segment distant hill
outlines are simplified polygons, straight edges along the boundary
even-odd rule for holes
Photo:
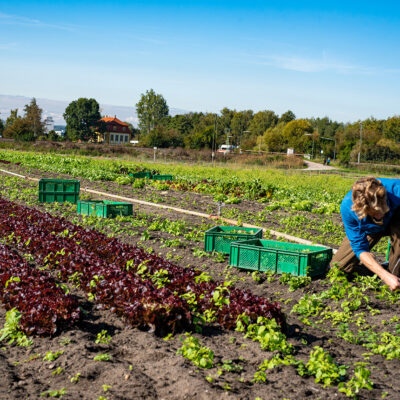
[[[43,110],[44,119],[49,116],[53,117],[55,125],[65,125],[65,122],[63,118],[63,114],[69,103],[68,101],[63,101],[40,98],[36,98],[38,104]],[[138,121],[134,103],[131,107],[114,105],[100,104],[102,116],[112,116],[116,115],[120,120],[129,122],[136,126]],[[11,108],[12,109],[18,108],[21,114],[25,105],[31,101],[31,97],[8,95],[0,95],[0,119],[4,120],[9,116]],[[170,115],[184,114],[190,111],[174,108],[170,108]]]

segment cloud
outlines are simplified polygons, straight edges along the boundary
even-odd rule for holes
[[[22,16],[7,14],[0,12],[0,24],[11,25],[32,26],[30,27],[46,28],[64,30],[70,31],[74,31],[75,29],[74,27],[60,24],[49,24],[41,21],[37,19],[34,19]]]
[[[129,117],[125,118],[126,123],[127,122],[134,123],[138,123],[139,121],[140,120],[136,117]]]
[[[258,64],[271,66],[282,69],[300,72],[311,73],[329,71],[345,74],[352,73],[360,73],[369,74],[375,71],[371,68],[343,62],[330,59],[324,55],[319,58],[310,58],[295,56],[273,55],[270,56],[260,55],[255,57],[259,59]]]

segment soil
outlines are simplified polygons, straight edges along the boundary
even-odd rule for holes
[[[85,310],[83,320],[74,328],[59,333],[53,337],[33,337],[33,345],[27,348],[11,346],[4,343],[0,350],[0,399],[35,399],[65,387],[64,399],[124,399],[256,399],[337,399],[346,398],[333,387],[324,388],[312,378],[300,377],[293,366],[281,366],[267,372],[267,382],[253,384],[252,379],[259,365],[273,354],[261,350],[259,344],[244,338],[242,333],[207,327],[201,334],[195,333],[203,345],[214,351],[216,367],[210,370],[197,369],[191,362],[176,354],[181,345],[180,334],[167,341],[151,333],[133,329],[108,310],[99,309],[95,304],[89,301],[79,289],[71,288]],[[296,348],[296,357],[306,361],[313,346],[321,346],[334,357],[338,363],[351,366],[358,361],[364,361],[362,354],[368,352],[364,347],[346,342],[338,337],[328,325],[321,328],[305,325],[289,310],[306,293],[315,293],[327,289],[329,283],[322,279],[315,279],[307,287],[291,292],[275,278],[271,283],[263,277],[257,283],[247,271],[235,270],[233,275],[238,279],[236,286],[275,301],[280,301],[288,322],[287,338]],[[189,193],[171,192],[161,193],[147,189],[135,191],[133,196],[132,188],[121,187],[111,182],[100,183],[81,180],[81,186],[145,199],[156,195],[162,198],[164,203],[187,208],[192,203],[191,209],[210,213],[216,211],[210,196]],[[193,257],[193,249],[202,247],[201,243],[192,241],[181,247],[172,249],[161,246],[162,239],[173,238],[168,233],[158,231],[151,233],[151,238],[145,242],[163,257],[174,250],[174,255],[182,256],[178,263],[182,266],[190,265],[207,271],[217,279],[224,279],[228,260],[219,263],[208,257]],[[371,378],[375,384],[373,391],[361,390],[359,399],[400,399],[400,388],[398,381],[399,360],[387,360],[377,355],[371,357]],[[391,318],[400,312],[399,304],[389,305],[377,300],[371,300],[370,306],[381,311],[380,315],[372,315],[365,309],[368,321],[372,325],[384,328],[381,322]],[[174,212],[137,205],[134,211],[172,220],[184,219],[195,228],[207,221],[191,215],[178,215]],[[138,231],[136,235],[118,234],[119,239],[136,246],[144,228],[134,228]],[[230,207],[253,212],[264,207],[255,202],[244,202]],[[238,372],[224,372],[218,376],[218,370],[224,361],[231,361],[238,366]],[[96,335],[105,329],[111,337],[110,344],[95,344]],[[47,351],[65,351],[58,359],[51,362],[42,360]],[[113,357],[110,361],[93,361],[95,355],[106,353]],[[8,170],[23,173],[28,172],[20,166],[3,166]],[[31,170],[29,176],[50,177],[55,175]],[[0,325],[5,323],[5,309],[0,305]],[[20,187],[37,185],[20,180]],[[276,222],[267,221],[266,225],[273,227],[280,222],[277,218]],[[78,372],[80,376],[76,383],[70,381]],[[38,209],[47,210],[46,205],[37,204]],[[214,381],[208,382],[205,378],[210,374]],[[355,368],[349,367],[349,376]]]

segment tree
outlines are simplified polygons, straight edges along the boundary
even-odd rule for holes
[[[366,161],[395,162],[399,159],[400,153],[400,145],[392,140],[384,138],[379,140],[374,146],[370,146],[363,150],[364,153],[362,158]]]
[[[369,154],[379,154],[374,149],[382,138],[382,132],[384,129],[384,121],[373,119],[375,118],[370,118],[363,121],[359,121],[350,124],[346,124],[343,129],[338,129],[335,136],[337,143],[337,149],[338,157],[343,164],[347,164],[350,160],[357,160],[359,153],[361,153],[361,159],[364,159],[367,152],[371,149],[373,150]],[[363,123],[362,138],[362,147],[360,152],[360,132],[361,122]]]
[[[261,111],[256,113],[250,123],[247,129],[251,132],[251,136],[259,136],[264,134],[267,129],[276,125],[278,121],[278,116],[274,112],[269,110],[264,110],[266,111]]]
[[[394,116],[390,118],[389,118],[385,121],[383,130],[383,134],[386,138],[395,140],[396,142],[400,142],[400,116]]]
[[[10,111],[10,115],[8,116],[6,120],[5,127],[6,128],[10,127],[15,121],[18,117],[19,119],[18,113],[18,109],[11,109]]]
[[[248,130],[249,125],[253,117],[253,110],[246,110],[244,111],[234,112],[231,122],[231,129],[230,134],[232,137],[232,143],[239,145],[240,140],[243,139],[242,136],[244,131]]]
[[[5,124],[3,120],[1,118],[0,121],[0,137],[4,136],[3,135],[3,133],[5,126]]]
[[[283,130],[286,124],[283,122],[279,122],[276,126],[268,128],[263,136],[261,144],[261,148],[265,149],[264,148],[263,143],[266,147],[266,150],[272,152],[281,152],[286,151],[287,147],[287,142],[283,140]],[[258,142],[259,147],[261,142]]]
[[[214,123],[205,127],[201,130],[197,129],[194,133],[184,138],[185,145],[189,148],[194,149],[212,148],[213,143],[214,131]]]
[[[138,116],[139,122],[139,127],[143,133],[147,134],[156,127],[160,123],[163,118],[167,117],[169,113],[169,109],[166,101],[161,94],[156,94],[154,90],[151,89],[145,92],[147,93],[141,95],[140,101],[136,104],[136,111]]]
[[[231,110],[226,107],[220,111],[221,116],[217,116],[216,134],[219,143],[225,143],[226,139],[226,133],[225,133],[227,130],[232,131],[232,119],[236,112],[236,110]]]
[[[101,119],[99,103],[94,99],[80,98],[72,102],[68,105],[63,115],[66,122],[66,136],[71,140],[78,140],[87,141],[95,138],[95,131],[104,132],[105,128],[104,124],[100,123],[99,120]]]
[[[333,139],[335,136],[336,132],[339,128],[343,128],[343,124],[335,121],[330,120],[327,116],[323,118],[313,118],[309,120],[313,126],[314,130],[317,130],[320,136],[328,137]]]
[[[297,119],[296,118],[295,114],[290,110],[286,111],[288,112],[283,113],[279,119],[279,122],[289,123],[290,122],[293,120]]]
[[[171,129],[163,125],[158,125],[148,134],[144,138],[143,142],[146,146],[153,147],[165,148],[174,147],[183,147],[183,141],[182,137],[177,130]]]
[[[314,131],[318,132],[319,140],[318,147],[322,150],[324,155],[333,157],[335,149],[335,144],[336,136],[338,131],[343,129],[343,123],[339,123],[331,120],[327,117],[321,118],[313,118],[309,120],[313,127]]]
[[[208,113],[206,114],[202,114],[197,124],[194,125],[194,128],[191,134],[184,137],[185,147],[195,149],[212,148],[214,142],[215,130],[215,114]],[[217,140],[217,146],[218,144],[218,138]]]
[[[311,139],[315,141],[318,140],[318,135],[314,134],[314,130],[309,120],[303,119],[297,119],[299,120],[294,120],[286,124],[282,131],[283,141],[290,147],[294,148],[298,152],[304,152],[308,150],[310,146]],[[312,137],[306,135],[313,135]]]
[[[351,156],[353,149],[359,143],[360,135],[360,124],[361,120],[351,124],[346,124],[342,129],[338,130],[336,135],[337,143],[337,150],[338,158],[341,164],[346,165],[350,162]]]
[[[225,128],[231,128],[231,124],[232,120],[233,117],[236,112],[235,110],[231,110],[226,107],[219,112],[221,113],[220,120],[221,125]]]
[[[168,122],[167,124],[169,128],[177,130],[180,134],[185,136],[189,134],[190,134],[193,129],[193,121],[192,114],[184,114],[182,115],[176,115],[172,117],[169,117]]]
[[[13,122],[8,124],[4,131],[4,136],[7,137],[14,138],[15,140],[28,141],[34,141],[36,138],[33,133],[30,126],[29,122],[24,117],[17,116],[11,120]]]
[[[42,120],[42,113],[43,111],[38,105],[35,98],[32,98],[31,102],[24,107],[24,111],[25,113],[24,118],[35,138],[39,136],[44,134],[44,123]]]

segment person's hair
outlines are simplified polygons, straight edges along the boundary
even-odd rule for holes
[[[357,215],[359,219],[365,218],[369,213],[369,211],[379,211],[385,214],[389,211],[389,207],[387,205],[386,194],[386,190],[380,181],[373,177],[366,177],[358,180],[352,185],[352,200],[353,202],[352,209]]]

